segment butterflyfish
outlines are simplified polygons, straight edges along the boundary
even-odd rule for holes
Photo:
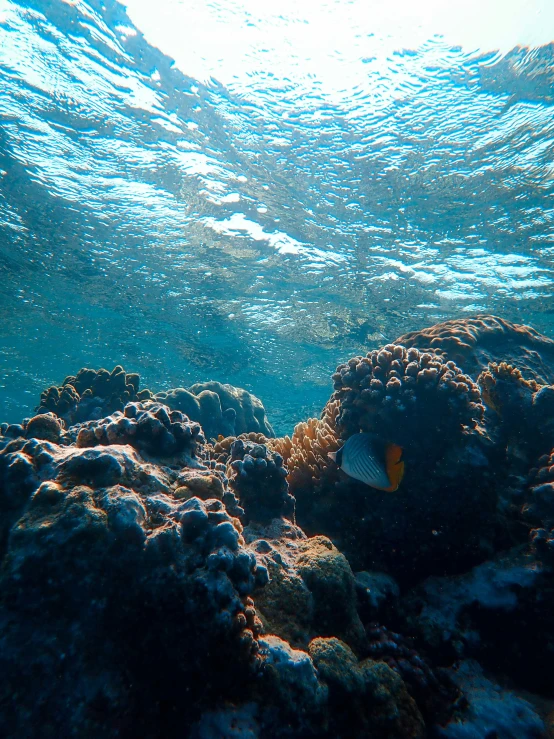
[[[402,448],[396,444],[384,442],[374,435],[369,433],[358,433],[351,436],[337,452],[331,452],[327,455],[349,476],[374,488],[392,493],[397,490],[403,477],[404,471],[404,463],[402,459]]]

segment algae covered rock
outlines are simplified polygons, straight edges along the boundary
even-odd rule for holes
[[[295,646],[305,648],[313,637],[331,633],[337,635],[356,650],[364,650],[365,633],[356,608],[355,578],[345,557],[325,536],[307,538],[301,529],[285,522],[281,526],[275,521],[268,527],[248,525],[243,532],[246,540],[268,570],[270,581],[255,596],[266,631],[278,635]]]
[[[330,714],[333,730],[344,736],[362,737],[367,736],[398,738],[423,738],[425,734],[425,724],[415,702],[409,695],[400,677],[384,663],[367,659],[359,661],[351,650],[337,638],[316,638],[309,644],[309,653],[318,671],[320,678],[329,688],[329,701],[333,708]]]

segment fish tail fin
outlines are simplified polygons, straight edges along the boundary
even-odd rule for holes
[[[404,461],[402,459],[402,455],[403,451],[402,447],[392,443],[388,443],[386,447],[385,457],[386,461],[386,471],[391,484],[387,491],[389,492],[393,492],[397,490],[403,478],[405,469]]]

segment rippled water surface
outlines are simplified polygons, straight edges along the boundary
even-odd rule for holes
[[[294,13],[263,18],[230,2],[182,5],[168,48],[175,60],[155,47],[142,23],[144,8],[105,2],[0,0],[0,400],[3,420],[18,420],[36,404],[40,390],[82,367],[122,364],[155,390],[212,378],[246,387],[262,397],[278,433],[319,408],[330,392],[329,376],[338,362],[402,333],[448,318],[485,310],[553,334],[554,174],[554,45],[502,49],[455,46],[445,36],[420,34],[411,48],[370,32],[369,18],[356,19],[354,3],[343,3],[345,28],[332,24],[336,7],[329,3],[312,20],[328,17],[330,22],[307,37],[308,18]],[[197,51],[212,43],[212,67]],[[171,4],[160,17],[171,25]],[[236,48],[251,43],[236,60]]]

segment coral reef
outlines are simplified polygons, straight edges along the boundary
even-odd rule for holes
[[[274,432],[266,416],[264,407],[259,399],[247,391],[230,385],[212,381],[204,383],[197,383],[187,389],[179,388],[157,393],[155,397],[159,401],[173,409],[182,411],[192,420],[200,423],[207,438],[216,439],[220,436],[235,436],[252,432],[264,434],[267,438],[274,437]]]
[[[545,736],[545,724],[528,701],[509,690],[503,689],[485,676],[479,664],[472,660],[466,660],[451,671],[452,678],[467,697],[467,708],[462,714],[443,728],[438,727],[438,736],[444,739],[477,739],[477,737],[501,737],[505,739],[539,739]]]
[[[243,533],[246,541],[252,550],[256,552],[257,558],[268,570],[270,581],[265,587],[255,593],[256,605],[267,632],[275,634],[286,640],[296,647],[306,649],[310,640],[317,636],[333,633],[347,643],[356,651],[364,651],[365,633],[357,612],[354,576],[346,559],[326,537],[320,536],[307,538],[303,531],[286,520],[274,521],[268,526],[252,525],[246,526]]]
[[[153,400],[185,415],[191,420],[200,424],[206,437],[212,439],[252,432],[261,433],[268,437],[274,437],[274,432],[266,416],[264,407],[259,399],[244,389],[217,382],[197,383],[188,389],[180,388],[159,392],[154,396],[150,390],[139,390],[140,378],[137,373],[126,373],[122,366],[118,365],[110,372],[105,369],[95,370],[83,368],[74,376],[67,376],[60,387],[52,386],[42,392],[39,405],[36,410],[38,414],[55,414],[70,425],[100,419],[124,408],[128,403]]]
[[[554,449],[551,453],[540,457],[536,467],[531,470],[529,475],[530,483],[526,491],[521,509],[522,516],[530,526],[530,540],[534,551],[538,558],[551,569],[554,565]]]
[[[446,664],[459,659],[474,658],[489,669],[502,672],[524,688],[547,695],[551,692],[549,665],[554,656],[552,645],[554,634],[550,616],[554,601],[554,592],[551,574],[543,568],[526,545],[520,545],[487,561],[468,572],[454,577],[430,578],[412,590],[403,600],[404,628],[415,634],[433,656]]]
[[[498,437],[496,443],[516,448],[508,450],[510,458],[516,456],[529,461],[554,445],[554,387],[541,385],[534,380],[526,380],[519,369],[505,362],[497,363],[492,362],[479,375],[478,382],[482,389],[483,398],[487,406],[495,412]]]
[[[409,348],[414,347],[421,350],[432,349],[439,351],[455,362],[474,378],[491,362],[507,362],[519,368],[526,377],[531,377],[542,385],[554,384],[554,341],[540,334],[528,326],[516,324],[492,315],[481,314],[473,317],[446,321],[427,328],[402,335],[394,341]]]
[[[368,650],[372,659],[385,662],[402,678],[410,694],[416,701],[424,717],[431,717],[436,724],[445,725],[462,703],[460,692],[445,671],[433,669],[412,646],[406,638],[376,623],[370,623],[367,628],[370,643]]]
[[[54,443],[59,442],[62,435],[63,427],[63,422],[54,413],[44,413],[33,417],[25,424],[24,433],[26,438],[43,439]]]
[[[267,580],[267,572],[245,548],[240,523],[227,513],[221,500],[176,499],[171,496],[172,469],[148,466],[130,446],[102,446],[89,449],[56,446],[48,442],[21,439],[10,442],[1,452],[8,468],[1,501],[3,514],[10,497],[24,497],[16,502],[4,556],[0,604],[2,689],[0,697],[0,730],[3,736],[14,736],[30,714],[39,710],[43,719],[41,735],[117,735],[128,728],[131,714],[140,705],[146,733],[163,730],[166,706],[179,705],[180,689],[187,689],[190,709],[179,713],[184,725],[196,718],[194,704],[205,705],[228,679],[231,690],[255,668],[260,624],[248,594]],[[217,685],[197,681],[199,671],[218,675]],[[25,462],[19,472],[13,472],[13,455]],[[141,680],[129,679],[130,674],[141,675]]]
[[[323,681],[329,686],[329,701],[333,707],[331,717],[331,735],[350,736],[368,736],[395,738],[422,738],[426,735],[424,722],[415,702],[410,696],[399,675],[384,663],[366,659],[360,662],[348,646],[335,637],[314,639],[309,646],[309,653]]]
[[[531,739],[545,735],[554,698],[549,670],[554,656],[554,385],[554,343],[529,329],[487,315],[433,326],[341,365],[333,376],[334,390],[320,417],[298,423],[290,437],[274,438],[259,400],[236,388],[211,382],[157,394],[139,390],[138,377],[116,367],[113,372],[85,370],[43,393],[38,414],[19,423],[0,424],[0,730],[1,736],[183,737],[243,736],[266,739],[373,737],[381,739],[434,736],[457,739],[491,736]],[[347,476],[328,455],[361,430],[402,446],[406,472],[398,491],[386,494]]]
[[[359,431],[374,433],[384,440],[401,445],[406,469],[405,477],[397,494],[382,493],[339,473],[336,466],[328,457],[323,443],[319,444],[317,457],[301,451],[297,458],[305,454],[316,472],[314,476],[296,474],[294,489],[299,523],[309,533],[323,533],[332,538],[357,569],[388,569],[394,577],[409,580],[449,568],[467,567],[490,553],[497,492],[492,484],[494,450],[483,427],[484,411],[479,387],[451,361],[446,362],[438,355],[396,345],[388,345],[339,366],[333,377],[335,389],[323,418],[329,431],[323,438],[328,447],[336,446]],[[456,480],[462,474],[467,484],[461,489]],[[480,510],[480,527],[476,526],[474,510]],[[296,470],[311,468],[301,461]],[[296,444],[302,450],[302,437]]]
[[[60,387],[52,386],[42,392],[40,398],[40,404],[36,409],[39,414],[51,412],[62,418],[70,425],[88,420],[101,418],[123,408],[128,402],[150,399],[153,394],[148,390],[139,390],[139,375],[135,373],[126,374],[122,366],[118,365],[110,372],[105,369],[96,370],[83,368],[74,376],[67,376]]]

